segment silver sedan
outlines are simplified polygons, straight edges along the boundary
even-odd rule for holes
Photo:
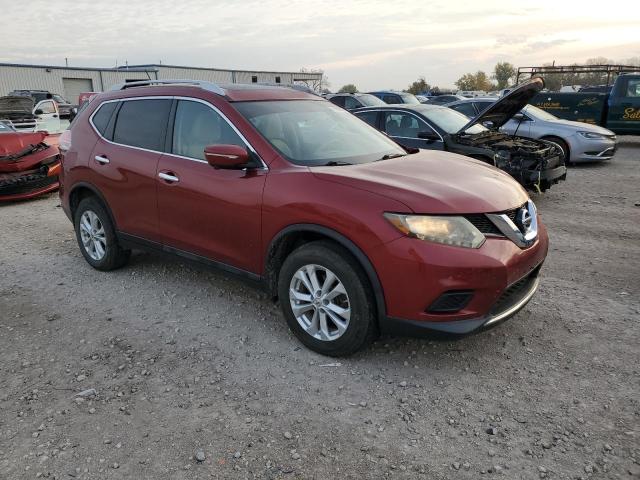
[[[616,135],[607,129],[591,124],[560,119],[543,110],[528,104],[501,128],[504,133],[511,134],[517,133],[518,136],[531,138],[548,140],[558,144],[564,151],[568,162],[585,162],[609,160],[613,157],[616,150]],[[473,118],[495,101],[495,99],[481,98],[474,98],[454,102],[446,105],[451,108]]]

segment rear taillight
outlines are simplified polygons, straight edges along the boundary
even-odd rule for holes
[[[59,143],[58,147],[59,149],[63,154],[67,152],[71,147],[72,138],[72,134],[71,130],[66,130],[60,135],[59,139]]]

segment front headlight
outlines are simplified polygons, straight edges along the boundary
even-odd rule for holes
[[[605,136],[601,134],[592,132],[580,131],[579,130],[578,134],[585,138],[592,139],[600,139],[605,138]]]
[[[387,213],[383,214],[390,223],[405,235],[423,240],[449,245],[470,248],[478,248],[483,245],[485,238],[483,234],[472,224],[465,217],[453,216],[439,216]]]

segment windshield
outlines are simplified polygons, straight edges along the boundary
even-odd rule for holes
[[[369,94],[362,94],[357,96],[358,99],[363,105],[368,106],[377,106],[386,105],[386,103],[377,97],[373,95]]]
[[[536,119],[550,121],[556,120],[559,118],[541,109],[531,105],[527,105],[523,110],[526,114]]]
[[[461,113],[445,107],[436,107],[432,108],[426,108],[420,113],[443,130],[449,134],[454,134],[460,131],[465,125],[469,123],[469,118]],[[465,131],[465,133],[472,134],[482,133],[489,130],[483,126],[478,124],[474,124]]]
[[[407,93],[402,93],[398,94],[402,97],[404,103],[407,104],[420,104],[420,101],[413,94]]]
[[[60,104],[68,104],[69,102],[59,95],[55,94],[53,96],[53,100]]]
[[[367,163],[382,159],[386,156],[406,155],[406,151],[394,142],[355,116],[327,101],[301,100],[265,101],[239,102],[233,105],[258,131],[272,146],[293,163],[300,165],[313,166],[325,165],[329,163]]]

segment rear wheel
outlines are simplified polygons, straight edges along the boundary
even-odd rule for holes
[[[367,278],[356,260],[343,248],[329,241],[318,241],[301,246],[288,256],[280,270],[278,282],[278,292],[281,306],[286,320],[293,333],[309,348],[321,354],[332,356],[346,356],[354,353],[372,342],[377,332],[374,319],[375,309],[372,293]]]
[[[82,199],[75,212],[74,221],[76,236],[81,252],[88,263],[96,269],[106,271],[118,268],[127,263],[130,255],[130,250],[126,250],[120,247],[113,224],[105,208],[94,196]]]

